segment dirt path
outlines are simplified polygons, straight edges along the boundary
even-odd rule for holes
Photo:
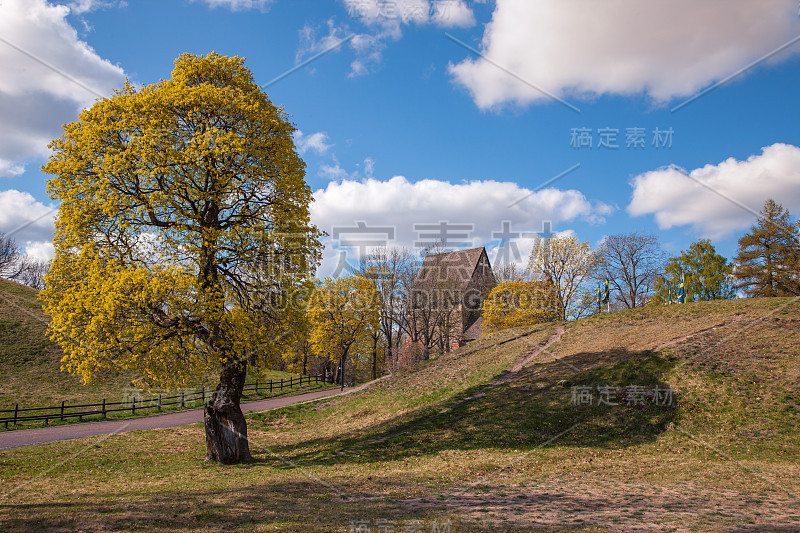
[[[0,449],[5,449],[57,441],[130,431],[172,427],[195,423],[203,421],[203,408],[188,411],[124,420],[74,424],[52,427],[0,432]],[[264,411],[301,403],[325,397],[342,394],[336,389],[326,390],[243,403],[241,407],[243,412]]]
[[[484,395],[487,390],[509,382],[515,378],[522,369],[547,350],[554,344],[559,342],[565,331],[564,326],[557,326],[544,343],[535,346],[519,357],[508,371],[503,374],[496,380],[479,391],[474,397],[480,397]],[[473,400],[473,397],[468,398]]]

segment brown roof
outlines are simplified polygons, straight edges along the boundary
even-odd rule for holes
[[[441,282],[446,281],[456,282],[456,288],[465,289],[469,283],[481,257],[485,250],[484,246],[473,248],[426,255],[414,285],[424,282],[437,281]]]
[[[466,341],[470,341],[478,339],[482,333],[482,329],[484,320],[484,316],[479,316],[472,324],[468,325],[464,331],[462,336],[462,340]]]

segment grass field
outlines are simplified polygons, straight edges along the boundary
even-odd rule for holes
[[[543,353],[531,351],[553,337],[557,324],[495,333],[468,346],[346,396],[248,416],[253,463],[229,467],[204,463],[204,439],[201,425],[106,436],[0,452],[0,530],[19,531],[577,531],[800,531],[800,300],[758,299],[689,304],[613,313],[565,324],[565,333]],[[533,357],[516,375],[503,377],[503,372],[527,354]]]

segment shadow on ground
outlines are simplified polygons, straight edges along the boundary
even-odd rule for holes
[[[510,449],[523,450],[536,448],[563,433],[554,444],[561,446],[611,448],[627,447],[654,440],[675,418],[678,399],[663,380],[663,375],[676,363],[650,352],[636,352],[620,349],[601,353],[582,353],[529,366],[521,371],[514,380],[494,388],[476,387],[467,391],[460,400],[453,400],[419,410],[411,414],[378,423],[366,430],[350,432],[333,438],[312,439],[290,445],[269,447],[270,453],[283,456],[300,465],[328,465],[340,462],[378,462],[433,454],[445,450]],[[251,424],[252,428],[269,430],[270,415],[265,415]]]

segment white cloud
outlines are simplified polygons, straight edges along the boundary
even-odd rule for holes
[[[111,0],[73,0],[67,4],[72,14],[83,14],[94,10],[108,8],[116,6],[123,7],[127,6],[127,2],[124,0],[117,0],[116,2]]]
[[[328,51],[337,52],[344,48],[342,44],[348,37],[347,46],[355,52],[356,58],[352,62],[349,77],[355,77],[364,75],[374,70],[380,63],[382,59],[382,53],[386,46],[386,40],[399,38],[400,34],[393,29],[384,27],[374,34],[366,33],[353,33],[347,25],[337,25],[334,19],[330,19],[325,22],[326,31],[318,36],[321,28],[307,24],[299,31],[300,39],[300,45],[296,53],[295,62],[298,63],[321,52]]]
[[[275,0],[201,0],[210,6],[208,7],[215,8],[220,7],[229,9],[233,11],[240,11],[252,9],[257,9],[263,12],[267,12]],[[193,2],[199,0],[192,0]]]
[[[497,0],[493,16],[484,33],[481,48],[484,55],[529,83],[524,83],[482,58],[469,58],[448,68],[455,82],[467,87],[479,108],[486,109],[510,103],[524,105],[548,99],[539,88],[558,96],[590,96],[600,94],[647,94],[660,103],[674,97],[690,95],[712,82],[720,80],[785,43],[800,33],[800,21],[795,0],[732,1],[728,0],[674,0],[667,2],[644,2],[637,0],[610,0],[602,2],[587,2],[582,0]],[[787,57],[788,52],[774,56],[771,62]]]
[[[321,164],[319,172],[319,176],[330,181],[339,181],[351,177],[347,171],[341,167],[338,161],[335,161],[333,165]]]
[[[522,233],[541,232],[545,221],[552,221],[554,232],[558,225],[578,220],[600,223],[614,210],[608,205],[589,201],[581,192],[574,190],[545,189],[535,192],[513,183],[488,180],[457,184],[436,180],[423,180],[413,183],[399,175],[385,181],[370,179],[358,181],[350,179],[331,183],[324,189],[316,190],[311,208],[312,221],[333,236],[335,227],[355,227],[360,220],[370,227],[393,227],[396,239],[391,244],[413,248],[415,243],[425,239],[419,233],[438,233],[434,230],[413,229],[415,224],[468,224],[467,239],[456,239],[477,246],[499,239],[492,234],[503,230],[503,221],[508,221],[511,232]],[[319,274],[325,276],[334,273],[338,255],[337,243],[328,238],[324,261]],[[511,248],[524,259],[530,249],[534,237],[518,235],[510,240]],[[348,259],[357,264],[356,250],[351,248],[348,252]],[[493,254],[497,252],[496,243],[489,247]],[[359,235],[350,235],[351,240]]]
[[[427,0],[343,0],[348,12],[349,16],[370,25],[380,25],[386,27],[399,28],[401,24],[408,24],[412,23],[423,24],[429,22],[430,4]]]
[[[674,226],[690,225],[702,236],[710,238],[722,238],[747,228],[755,222],[754,212],[759,212],[765,200],[771,197],[796,214],[800,211],[800,148],[792,145],[777,143],[762,149],[761,155],[753,155],[743,162],[730,158],[716,165],[711,164],[689,171],[690,180],[679,167],[667,167],[636,176],[632,181],[633,195],[627,210],[631,216],[653,214],[660,228],[668,229]]]
[[[474,26],[476,22],[473,12],[465,3],[463,0],[437,0],[433,5],[432,21],[437,25],[441,27],[454,27],[465,28]]]
[[[401,39],[404,26],[424,26],[433,24],[442,27],[470,27],[476,24],[474,13],[464,0],[421,0],[342,0],[350,18],[370,28],[367,32],[352,32],[347,25],[337,25],[332,18],[327,21],[328,33],[318,38],[316,34],[319,29],[307,24],[300,32],[301,43],[295,58],[298,63],[303,59],[321,51],[329,49],[346,37],[352,35],[349,46],[355,53],[356,57],[351,63],[350,77],[362,76],[374,71],[380,64],[388,41]]]
[[[375,161],[370,157],[364,158],[364,173],[366,178],[371,179],[374,177],[374,173]]]
[[[57,210],[51,205],[45,205],[35,199],[30,193],[10,189],[0,191],[0,231],[15,240],[19,246],[32,248],[41,251],[46,244],[51,242],[54,229],[54,220]]]
[[[302,155],[303,154],[310,150],[311,150],[320,155],[325,154],[333,145],[328,142],[329,138],[326,132],[318,132],[308,135],[304,135],[302,131],[297,130],[294,135],[294,139]]]
[[[33,259],[37,260],[50,261],[55,257],[55,251],[52,242],[27,242],[25,249],[25,253]]]
[[[123,70],[98,56],[92,48],[78,38],[76,30],[65,20],[70,7],[49,4],[42,0],[4,0],[0,5],[0,35],[4,41],[0,45],[0,112],[0,177],[20,174],[24,161],[45,155],[47,142],[61,133],[61,124],[75,120],[80,108],[89,105],[100,95],[107,95],[113,87],[122,85],[124,77]]]

